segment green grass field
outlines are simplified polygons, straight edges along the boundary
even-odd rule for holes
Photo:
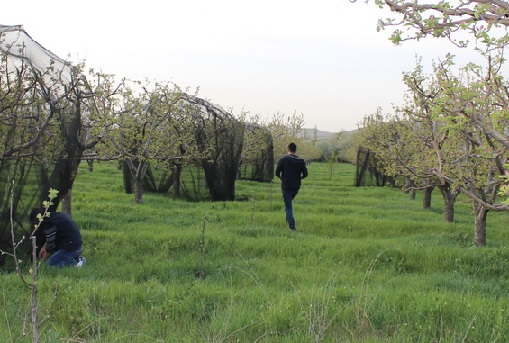
[[[413,201],[396,188],[353,187],[355,167],[345,164],[336,165],[331,180],[327,164],[314,163],[309,166],[310,173],[294,203],[298,233],[290,233],[286,226],[279,183],[265,184],[243,181],[237,183],[236,195],[246,201],[190,203],[161,194],[144,194],[144,204],[136,205],[132,195],[123,194],[121,171],[104,162],[89,173],[82,164],[73,192],[73,216],[80,226],[84,237],[87,265],[83,268],[52,269],[42,265],[39,273],[38,296],[41,318],[40,329],[42,342],[345,342],[509,342],[509,248],[508,216],[504,213],[490,213],[488,217],[488,245],[483,248],[473,248],[473,217],[468,199],[459,198],[456,208],[456,223],[443,223],[442,200],[438,191],[434,195],[431,209],[423,210],[420,197]],[[0,274],[1,285],[0,300],[0,342],[31,342],[30,319],[30,291],[15,274]]]

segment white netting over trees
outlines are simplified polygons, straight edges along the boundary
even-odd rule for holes
[[[183,196],[192,201],[209,198],[215,201],[230,200],[235,200],[235,183],[240,162],[244,135],[244,125],[221,107],[201,98],[181,93],[175,111],[184,112],[188,119],[186,124],[180,131],[186,131],[187,139],[180,142],[173,159],[169,158],[163,165],[159,164],[158,169],[149,166],[143,182],[144,191],[167,193],[172,186],[174,190],[174,194]],[[125,191],[129,193],[134,192],[132,175],[124,163],[123,167]]]
[[[78,148],[77,135],[81,121],[76,110],[79,100],[72,96],[76,91],[79,80],[77,70],[61,59],[35,42],[20,26],[0,26],[0,173],[0,198],[1,202],[0,217],[0,245],[5,246],[9,244],[8,233],[10,218],[10,208],[12,203],[13,220],[17,230],[27,230],[26,219],[31,208],[38,205],[47,197],[49,188],[61,189],[63,196],[72,186],[72,169],[79,159],[79,153],[84,150]],[[59,198],[54,205],[58,206]]]
[[[274,145],[271,133],[266,127],[256,123],[247,123],[245,126],[245,130],[243,148],[241,163],[239,167],[239,178],[248,180],[263,182],[272,182],[274,175]]]
[[[0,50],[4,58],[8,55],[8,59],[4,61],[7,65],[5,66],[11,71],[26,64],[33,69],[43,73],[47,77],[45,81],[52,79],[58,79],[62,84],[71,82],[71,68],[70,64],[36,42],[26,33],[21,25],[10,26],[0,25],[0,33],[1,37]]]
[[[17,232],[28,231],[28,212],[47,198],[50,188],[60,191],[51,210],[60,206],[63,211],[71,213],[71,191],[81,160],[121,160],[126,167],[125,182],[126,190],[134,185],[135,201],[140,200],[144,186],[149,191],[168,191],[172,186],[175,194],[182,194],[193,200],[204,198],[200,193],[204,190],[212,200],[235,200],[235,181],[239,175],[241,161],[253,164],[251,179],[271,180],[273,164],[271,157],[272,137],[262,130],[249,128],[249,136],[258,131],[263,142],[262,150],[248,156],[248,149],[243,152],[245,124],[220,107],[200,98],[186,94],[175,85],[158,82],[149,86],[125,80],[116,83],[113,76],[92,70],[84,71],[84,64],[74,65],[60,58],[33,40],[21,26],[0,26],[0,249],[10,248],[10,207]],[[164,171],[157,184],[155,175],[157,171]]]

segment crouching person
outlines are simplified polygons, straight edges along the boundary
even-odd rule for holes
[[[82,267],[85,263],[85,258],[80,255],[82,251],[83,240],[77,225],[67,214],[60,212],[50,212],[48,217],[44,217],[36,234],[37,238],[37,246],[41,247],[39,251],[39,258],[43,259],[47,259],[46,264],[50,266],[60,267],[69,266],[75,266]],[[33,226],[39,224],[38,214],[44,215],[44,209],[40,208],[35,208],[30,215],[30,220]]]

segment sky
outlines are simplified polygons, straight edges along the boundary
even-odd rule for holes
[[[378,106],[385,112],[392,112],[393,106],[402,104],[405,87],[402,81],[402,73],[413,70],[418,56],[425,66],[444,57],[447,51],[465,57],[466,51],[457,51],[450,42],[440,39],[428,39],[396,46],[389,41],[390,30],[376,32],[377,20],[391,15],[390,11],[378,9],[373,3],[366,4],[363,0],[352,3],[348,0],[165,0],[124,1],[110,0],[90,0],[83,2],[56,0],[5,1],[0,12],[0,25],[21,25],[34,40],[60,57],[75,62],[84,60],[87,66],[115,75],[119,80],[124,77],[137,80],[171,81],[192,93],[199,87],[199,96],[236,114],[246,111],[268,121],[275,113],[304,115],[305,127],[332,132],[357,129],[365,116],[376,112]]]

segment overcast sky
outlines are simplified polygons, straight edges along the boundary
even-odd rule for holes
[[[176,82],[181,88],[200,89],[198,95],[235,113],[239,113],[243,110],[267,118],[278,112],[290,115],[294,113],[305,115],[305,127],[327,131],[354,130],[365,115],[374,113],[379,106],[386,112],[392,112],[392,104],[401,105],[405,88],[402,82],[402,72],[412,70],[416,63],[416,55],[422,57],[423,65],[430,65],[450,51],[459,53],[445,40],[426,40],[418,43],[412,42],[396,47],[388,39],[390,31],[376,32],[377,19],[391,15],[372,4],[365,4],[363,0],[353,3],[346,0],[178,0],[148,0],[140,1],[90,0],[83,2],[56,0],[5,1],[1,6],[0,24],[9,25],[22,24],[27,33],[43,46],[59,56],[74,62],[85,59],[86,65],[120,77]]]

